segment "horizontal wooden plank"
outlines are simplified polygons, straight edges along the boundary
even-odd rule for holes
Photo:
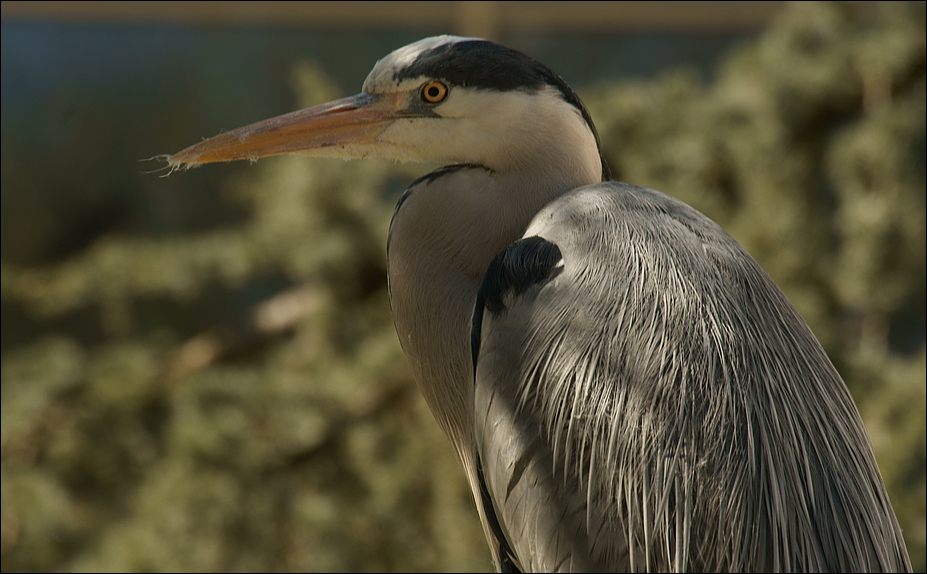
[[[3,19],[29,19],[74,22],[148,23],[202,26],[275,26],[311,29],[353,28],[358,29],[396,29],[445,28],[456,33],[493,36],[500,31],[567,31],[571,32],[646,31],[732,31],[763,27],[785,4],[779,1],[629,2],[509,2],[493,1],[471,2],[416,2],[326,1],[304,2],[263,1],[259,2],[207,2],[13,1],[0,2],[0,13]]]

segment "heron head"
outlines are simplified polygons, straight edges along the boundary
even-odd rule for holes
[[[364,83],[362,93],[239,128],[198,143],[168,158],[171,165],[177,167],[243,159],[254,159],[286,153],[322,157],[353,158],[376,157],[405,161],[477,164],[503,171],[545,161],[542,156],[566,145],[599,158],[597,137],[592,121],[575,92],[546,66],[519,52],[480,39],[440,36],[422,40],[396,50],[377,62]]]

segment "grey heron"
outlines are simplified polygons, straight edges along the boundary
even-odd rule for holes
[[[397,333],[420,390],[463,465],[497,569],[504,571],[903,571],[912,567],[862,422],[847,388],[805,322],[754,259],[714,222],[684,203],[656,191],[611,180],[592,119],[574,91],[548,67],[521,53],[481,39],[439,36],[401,47],[376,63],[358,95],[259,122],[198,143],[167,159],[173,168],[290,153],[336,158],[376,157],[444,164],[411,184],[395,208],[387,244],[390,301]]]

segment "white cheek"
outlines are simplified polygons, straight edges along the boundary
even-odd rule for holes
[[[390,124],[376,139],[377,145],[382,157],[404,161],[456,161],[447,142],[453,140],[453,132],[444,122],[449,121],[429,118],[419,119],[400,119]]]
[[[479,91],[453,88],[445,102],[433,108],[438,117],[399,119],[390,124],[376,139],[377,156],[404,161],[414,161],[476,164],[502,171],[571,160],[563,155],[576,155],[575,161],[584,158],[596,166],[600,166],[595,141],[581,116],[552,89],[538,93]]]

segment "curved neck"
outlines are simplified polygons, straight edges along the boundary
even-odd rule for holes
[[[391,225],[388,249],[391,306],[398,335],[421,391],[443,430],[447,434],[465,465],[472,447],[472,370],[470,348],[470,328],[476,294],[486,269],[494,256],[522,235],[536,213],[555,198],[572,189],[601,180],[602,168],[597,151],[582,158],[579,152],[553,154],[541,149],[532,169],[500,172],[477,166],[451,166],[434,172],[411,187],[398,207]]]

